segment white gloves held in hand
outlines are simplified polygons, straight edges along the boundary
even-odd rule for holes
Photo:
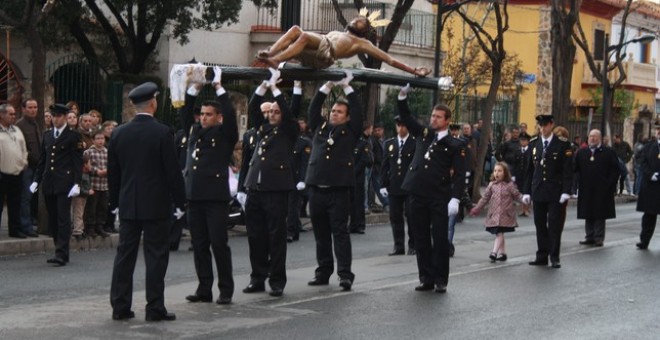
[[[563,203],[567,202],[570,198],[570,195],[565,193],[563,193],[560,197],[559,203],[563,204]]]
[[[401,100],[405,99],[412,89],[409,83],[405,85],[407,86],[401,87],[398,97],[399,100]]]
[[[73,186],[68,194],[68,196],[69,198],[79,196],[80,194],[80,189],[78,185],[79,184],[74,184],[74,186]]]
[[[213,66],[214,76],[214,77],[212,81],[212,85],[216,85],[221,84],[221,77],[222,71],[221,67],[217,66]]]
[[[33,194],[37,192],[38,188],[38,184],[37,182],[33,182],[30,186],[29,189],[32,194],[33,192]]]
[[[245,205],[247,197],[247,194],[243,192],[238,192],[236,196],[236,198],[239,203],[243,208],[244,211],[245,209]]]
[[[270,87],[274,87],[280,81],[281,71],[280,73],[279,69],[269,68],[270,74],[271,72],[271,77],[268,81],[268,86]]]
[[[388,192],[387,188],[382,188],[379,190],[381,195],[384,197],[388,197]]]
[[[450,216],[458,214],[459,210],[459,206],[460,200],[456,198],[453,198],[449,201],[448,206],[448,216]]]
[[[659,177],[659,173],[657,172],[655,172],[651,177],[651,181],[655,182],[658,181]]]
[[[525,205],[529,205],[531,202],[531,196],[527,194],[526,194],[522,196],[522,201]]]
[[[346,77],[341,80],[335,82],[333,83],[337,86],[341,86],[343,88],[350,86],[350,82],[351,82],[354,76],[353,76],[352,72],[351,72],[347,70],[345,73]]]
[[[181,209],[177,207],[174,213],[172,214],[177,218],[175,219],[180,220],[185,214],[185,212],[181,210]]]
[[[296,189],[299,191],[301,191],[305,189],[306,188],[306,184],[303,182],[301,181],[296,184]]]

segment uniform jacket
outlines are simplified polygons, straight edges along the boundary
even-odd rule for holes
[[[516,183],[519,189],[523,190],[525,182],[525,177],[527,173],[527,168],[529,164],[529,160],[532,154],[533,145],[529,144],[525,152],[522,152],[522,146],[518,152],[519,152],[520,161],[515,164],[511,169],[512,175],[516,177]]]
[[[522,195],[518,190],[514,182],[491,181],[485,191],[482,197],[477,204],[475,208],[481,210],[489,202],[489,207],[486,219],[484,223],[486,227],[502,226],[503,227],[518,227],[516,217],[517,211],[514,202],[521,201]]]
[[[297,139],[294,147],[293,154],[293,160],[294,178],[295,182],[304,182],[308,164],[311,153],[311,147],[312,143],[310,139],[306,136],[300,135]]]
[[[41,192],[45,195],[68,194],[74,184],[80,184],[82,173],[82,156],[84,149],[80,134],[67,126],[62,131],[58,138],[54,138],[54,132],[50,130],[44,133],[42,141],[41,154],[34,176],[34,182],[39,183]]]
[[[551,140],[544,155],[542,138],[538,137],[532,146],[532,154],[529,160],[524,191],[525,194],[531,194],[532,200],[542,202],[558,202],[562,193],[570,194],[571,190],[573,174],[573,152],[570,143],[565,139],[554,135]]]
[[[574,164],[575,173],[579,176],[578,190],[579,194],[578,199],[577,215],[578,219],[610,219],[616,217],[615,208],[614,196],[616,192],[616,186],[619,176],[619,164],[616,153],[609,147],[602,146],[595,149],[592,160],[591,149],[587,148],[579,149],[575,155]]]
[[[175,151],[174,141],[167,126],[158,122],[151,116],[138,113],[132,121],[114,129],[108,147],[108,165],[109,205],[111,210],[119,207],[119,219],[134,220],[147,220],[168,219],[172,217],[172,204],[183,210],[185,203],[185,195],[184,182]]]
[[[244,133],[242,143],[242,152],[241,167],[239,172],[238,187],[238,192],[246,192],[245,184],[245,180],[248,172],[252,155],[256,147],[257,137],[257,130],[254,128],[250,128]]]
[[[196,97],[186,94],[184,107],[180,111],[182,124],[185,131],[190,131],[184,175],[186,192],[186,198],[191,201],[227,201],[231,200],[229,188],[228,167],[232,157],[234,146],[238,139],[238,131],[236,119],[236,114],[227,92],[216,98],[220,104],[223,118],[223,124],[203,129],[200,123],[194,123],[193,110]]]
[[[354,151],[354,162],[355,164],[354,169],[356,181],[356,186],[364,186],[365,178],[365,172],[367,167],[372,167],[374,164],[373,153],[371,147],[371,145],[362,135],[355,146]]]
[[[460,199],[463,195],[465,189],[466,155],[464,143],[459,140],[448,135],[440,140],[437,140],[437,132],[428,127],[422,126],[411,114],[406,100],[398,100],[399,114],[403,122],[407,126],[411,136],[415,136],[416,143],[414,156],[403,183],[402,188],[412,194],[428,198],[448,200],[452,198]]]
[[[384,146],[384,158],[382,166],[381,179],[381,187],[387,188],[389,195],[407,195],[406,191],[402,189],[402,185],[415,153],[416,138],[409,134],[402,148],[399,147],[399,143],[398,136],[386,140]]]
[[[660,171],[660,152],[658,142],[657,140],[653,140],[646,144],[640,154],[640,167],[642,179],[637,205],[637,211],[653,214],[660,214],[660,180],[656,181],[650,181],[653,174]]]
[[[255,149],[249,164],[249,168],[243,185],[250,190],[269,191],[289,191],[295,188],[295,175],[293,157],[293,150],[298,134],[298,126],[282,94],[275,98],[280,108],[282,115],[280,125],[270,125],[259,110],[250,110],[251,114],[250,118],[254,121],[258,131]],[[250,106],[262,104],[263,97],[255,94],[251,100]]]
[[[312,100],[309,110],[309,126],[314,133],[312,143],[312,152],[309,162],[306,177],[306,184],[320,186],[353,187],[355,183],[354,160],[354,149],[362,133],[363,118],[361,108],[357,94],[354,92],[348,95],[350,120],[344,124],[334,126],[324,119],[321,114],[322,107],[327,95],[319,91]]]
[[[520,143],[519,139],[511,139],[501,144],[500,148],[496,154],[496,158],[498,161],[502,161],[506,162],[510,169],[516,168],[517,163],[521,161]]]

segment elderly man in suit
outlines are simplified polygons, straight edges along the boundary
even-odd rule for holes
[[[175,314],[167,311],[164,302],[164,278],[167,270],[169,258],[169,239],[170,219],[173,203],[176,208],[174,215],[179,219],[183,217],[185,206],[184,182],[177,159],[174,143],[169,127],[156,121],[153,116],[157,109],[158,86],[150,81],[136,87],[129,94],[129,98],[135,106],[137,113],[135,117],[130,123],[120,126],[113,131],[108,150],[108,173],[110,208],[120,217],[119,242],[113,270],[110,299],[113,310],[112,319],[117,320],[126,320],[136,316],[131,310],[133,289],[133,275],[142,234],[144,233],[144,255],[146,267],[146,297],[147,301],[145,318],[147,321],[176,320]]]
[[[80,134],[66,125],[66,114],[70,111],[65,105],[55,104],[49,108],[53,116],[53,129],[45,132],[42,141],[41,155],[34,176],[34,181],[30,187],[30,192],[35,193],[39,187],[43,193],[48,213],[48,221],[49,231],[55,243],[56,249],[55,256],[46,261],[57,266],[65,266],[69,261],[69,244],[71,236],[71,198],[80,195],[80,184],[82,176],[82,155],[84,147]]]

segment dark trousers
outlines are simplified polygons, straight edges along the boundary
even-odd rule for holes
[[[213,273],[211,254],[212,249],[218,275],[218,286],[221,297],[233,297],[234,283],[232,273],[231,249],[228,244],[227,223],[229,208],[229,202],[217,201],[188,201],[188,218],[194,253],[194,262],[199,284],[196,292],[197,296],[212,297]]]
[[[302,196],[301,192],[297,190],[293,190],[288,193],[288,211],[286,219],[287,229],[287,235],[293,239],[298,240],[299,236],[300,230],[302,226],[300,219],[300,208]]]
[[[108,205],[106,212],[106,222],[104,228],[105,231],[110,231],[114,229],[115,227],[115,223],[117,216],[113,214]]]
[[[640,242],[646,245],[648,245],[654,233],[657,221],[657,214],[649,213],[644,213],[642,217],[642,221],[641,226],[642,228],[640,236]]]
[[[170,224],[168,219],[152,220],[128,220],[120,219],[119,240],[113,269],[110,301],[114,314],[125,313],[131,310],[133,290],[133,276],[142,234],[144,231],[144,240],[143,244],[146,269],[146,315],[159,315],[167,313],[164,303],[164,279],[167,270],[169,259],[168,237]]]
[[[21,222],[21,202],[22,180],[20,175],[13,175],[2,173],[0,176],[0,216],[1,218],[4,201],[4,197],[7,197],[8,230],[10,235],[13,234],[24,231]]]
[[[71,203],[71,198],[67,197],[67,194],[57,194],[55,195],[46,195],[44,196],[46,208],[48,213],[48,229],[50,234],[53,239],[55,246],[55,257],[62,259],[68,262],[69,260],[69,249],[72,230]]]
[[[269,282],[271,289],[284,289],[287,281],[286,272],[287,235],[286,230],[286,219],[288,200],[288,191],[277,191],[269,192],[265,191],[251,190],[248,194],[245,211],[246,226],[248,235],[249,251],[250,262],[252,267],[251,282],[256,283],[262,283],[270,276]]]
[[[410,207],[408,211],[415,212],[409,216],[409,222],[413,229],[414,238],[419,274],[420,283],[447,285],[449,273],[449,254],[448,227],[448,213],[447,208],[449,197],[442,199],[435,199],[427,198],[415,195],[410,195],[409,199]]]
[[[34,173],[34,168],[26,167],[21,174],[21,208],[21,232],[29,232],[34,230],[33,226],[37,224],[38,218],[39,195],[36,193],[32,194],[29,188],[33,181]]]
[[[170,220],[171,225],[169,238],[170,250],[178,250],[180,242],[182,235],[183,229],[186,225],[186,218],[178,219],[174,218]],[[173,208],[173,213],[175,211]]]
[[[605,237],[605,227],[606,223],[605,219],[585,219],[585,235],[586,233],[585,240],[592,240],[596,242],[603,242]]]
[[[316,255],[318,266],[315,272],[316,279],[327,280],[332,274],[334,270],[333,247],[334,240],[334,250],[337,260],[337,273],[340,279],[348,279],[352,282],[355,276],[351,271],[352,253],[350,234],[348,228],[348,217],[350,209],[350,193],[353,188],[349,187],[341,187],[327,188],[311,187],[309,193],[310,214],[316,243]]]
[[[105,227],[108,207],[108,191],[97,191],[95,190],[93,195],[88,196],[85,208],[84,217],[86,229],[88,229],[96,232],[100,231]]]
[[[536,227],[537,245],[538,249],[536,255],[536,259],[540,261],[546,261],[549,255],[552,261],[559,261],[561,242],[561,235],[563,231],[563,224],[562,219],[565,219],[565,213],[563,209],[563,204],[559,204],[558,200],[555,202],[545,202],[533,201],[534,222]]]
[[[405,224],[404,215],[408,219],[408,195],[389,195],[389,200],[390,206],[389,217],[392,229],[394,244],[394,251],[405,251]],[[408,230],[408,249],[415,249],[412,229],[409,223]]]
[[[364,202],[365,200],[365,185],[364,181],[356,180],[356,184],[355,187],[350,189],[350,221],[349,230],[352,232],[364,232],[366,228],[366,222]],[[364,173],[357,178],[365,178]]]
[[[383,196],[380,192],[381,187],[380,186],[381,181],[380,168],[380,164],[373,166],[370,175],[368,192],[369,190],[369,196],[368,205],[371,206],[375,205],[375,197],[377,196],[383,207],[385,207],[389,205],[388,197]]]

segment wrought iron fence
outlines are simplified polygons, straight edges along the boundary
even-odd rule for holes
[[[395,44],[433,49],[435,36],[435,14],[411,9],[406,15],[394,41]],[[337,14],[330,0],[307,0],[302,2],[300,25],[304,30],[324,33],[335,30],[340,31],[344,30],[337,18]],[[251,27],[253,31],[281,32],[281,3],[277,9],[257,8],[257,23]],[[365,5],[370,11],[381,10],[381,18],[390,18],[394,10],[394,5],[371,0],[365,1]],[[357,16],[358,12],[353,3],[344,1],[339,4],[342,15],[348,21]],[[385,27],[381,27],[376,30],[380,37],[384,34]]]

